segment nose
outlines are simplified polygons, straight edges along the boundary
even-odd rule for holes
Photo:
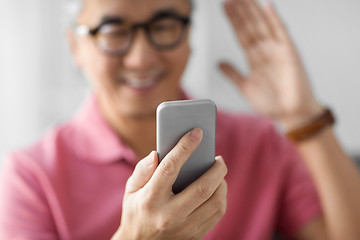
[[[124,54],[123,61],[125,66],[130,69],[139,70],[146,70],[150,68],[157,63],[158,59],[158,51],[152,46],[147,38],[146,32],[142,29],[138,29],[134,34],[134,38],[131,47],[125,55]]]

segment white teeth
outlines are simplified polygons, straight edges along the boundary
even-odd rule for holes
[[[128,78],[126,81],[126,82],[130,87],[137,88],[146,88],[150,87],[156,83],[156,78],[143,79],[141,80],[133,78]]]

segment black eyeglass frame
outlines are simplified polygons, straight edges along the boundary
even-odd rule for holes
[[[128,46],[123,49],[116,51],[109,51],[98,46],[102,51],[110,55],[117,55],[115,56],[123,55],[131,48],[136,30],[139,29],[144,29],[148,40],[155,49],[160,50],[170,50],[175,48],[182,43],[185,38],[186,26],[191,23],[191,18],[183,16],[173,13],[166,12],[156,15],[148,21],[135,24],[125,20],[117,18],[110,18],[103,22],[98,26],[94,28],[91,28],[85,25],[80,25],[76,26],[75,31],[78,35],[89,35],[94,38],[95,43],[98,36],[98,34],[102,27],[108,24],[119,24],[124,25],[128,27],[130,31],[130,37]],[[151,32],[150,28],[152,23],[159,20],[163,19],[165,18],[172,18],[178,21],[182,24],[182,28],[180,37],[173,43],[168,45],[160,45],[156,43],[153,38]]]

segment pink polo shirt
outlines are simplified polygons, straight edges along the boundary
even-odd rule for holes
[[[133,151],[121,141],[104,120],[99,111],[94,97],[90,97],[80,113],[72,120],[46,134],[42,140],[29,148],[12,154],[5,159],[2,169],[0,191],[0,239],[81,239],[92,240],[109,239],[119,226],[125,183],[132,172],[138,160]],[[303,163],[295,149],[281,136],[275,131],[271,123],[255,116],[235,115],[219,112],[217,124],[217,153],[223,156],[227,165],[228,201],[227,213],[215,228],[204,239],[271,239],[276,231],[286,236],[291,236],[313,218],[320,214],[321,209],[313,183]]]

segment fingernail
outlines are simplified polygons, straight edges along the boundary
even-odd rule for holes
[[[224,162],[224,160],[222,156],[220,155],[219,155],[214,158],[217,160],[219,160]]]
[[[193,129],[190,135],[191,139],[195,141],[199,140],[202,136],[203,134],[202,130],[198,128],[194,128],[196,129]]]

